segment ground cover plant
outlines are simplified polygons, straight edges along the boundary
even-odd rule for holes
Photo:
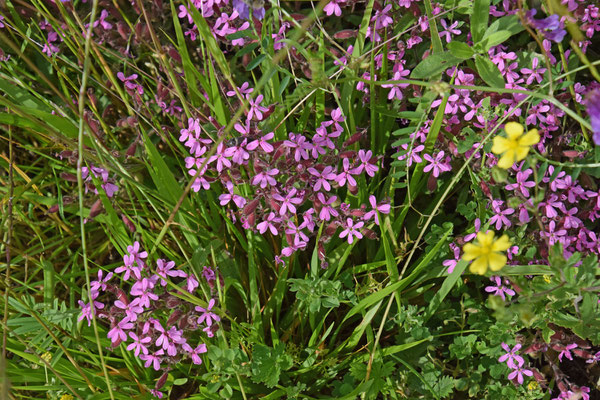
[[[600,399],[600,72],[600,9],[594,0],[342,0],[267,2],[259,0],[7,0],[0,3],[0,132],[2,263],[0,390],[3,398],[98,399],[145,398],[194,399]]]

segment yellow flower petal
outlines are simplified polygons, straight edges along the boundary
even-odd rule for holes
[[[529,152],[530,148],[528,147],[520,147],[516,149],[515,153],[516,161],[520,161],[526,158]]]
[[[481,231],[477,233],[477,240],[481,246],[482,247],[490,247],[493,241],[495,236],[494,231],[483,232]]]
[[[495,271],[497,271],[501,269],[505,266],[507,261],[507,257],[501,254],[497,253],[491,253],[488,258],[490,270]]]
[[[523,135],[524,129],[522,125],[516,122],[509,122],[505,124],[505,126],[504,130],[505,130],[509,139],[516,139],[522,135]]]
[[[493,252],[499,252],[506,251],[511,245],[509,238],[506,234],[503,234],[499,239],[494,242],[491,248]]]
[[[529,132],[519,139],[519,145],[522,146],[531,146],[536,144],[540,141],[540,137],[537,129],[531,129]]]
[[[469,268],[471,272],[477,274],[482,275],[486,273],[488,267],[487,258],[488,257],[481,257],[472,262],[474,263],[472,263]]]
[[[462,259],[466,261],[470,261],[480,256],[481,254],[481,247],[477,245],[469,243],[468,243],[464,245],[463,250],[463,254]]]
[[[500,136],[496,136],[493,140],[492,152],[495,154],[501,154],[509,150],[510,149],[509,142],[506,138]]]
[[[515,151],[513,150],[509,150],[500,158],[497,165],[501,168],[505,169],[509,169],[514,164],[515,160]]]

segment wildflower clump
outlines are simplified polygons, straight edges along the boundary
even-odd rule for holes
[[[505,125],[506,138],[500,136],[496,136],[493,141],[492,152],[501,156],[498,162],[498,166],[504,169],[508,169],[516,162],[523,160],[528,154],[531,146],[535,145],[541,140],[537,129],[533,129],[524,134],[524,129],[522,125],[516,122],[510,122]]]
[[[486,233],[480,232],[477,233],[477,239],[476,243],[467,243],[463,248],[463,260],[469,261],[474,260],[470,266],[470,271],[477,274],[484,275],[488,269],[493,271],[497,271],[503,268],[507,261],[507,257],[502,252],[507,251],[511,244],[507,235],[502,235],[499,239],[494,240],[495,233],[491,230]]]

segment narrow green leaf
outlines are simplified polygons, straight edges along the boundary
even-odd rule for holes
[[[466,43],[457,41],[453,41],[447,45],[450,52],[454,57],[461,59],[468,59],[473,57],[474,53],[473,49]]]
[[[455,56],[449,52],[442,52],[444,53],[432,54],[430,55],[419,63],[413,70],[411,74],[411,79],[421,79],[434,77],[444,71],[444,70],[456,65],[462,61],[462,59]]]

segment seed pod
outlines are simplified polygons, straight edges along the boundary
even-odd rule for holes
[[[163,374],[156,383],[155,389],[157,389],[157,390],[163,387],[167,380],[168,376],[168,372],[164,372]]]
[[[90,209],[90,211],[89,218],[92,219],[96,216],[99,215],[102,210],[102,203],[100,199],[98,199],[92,206]]]

